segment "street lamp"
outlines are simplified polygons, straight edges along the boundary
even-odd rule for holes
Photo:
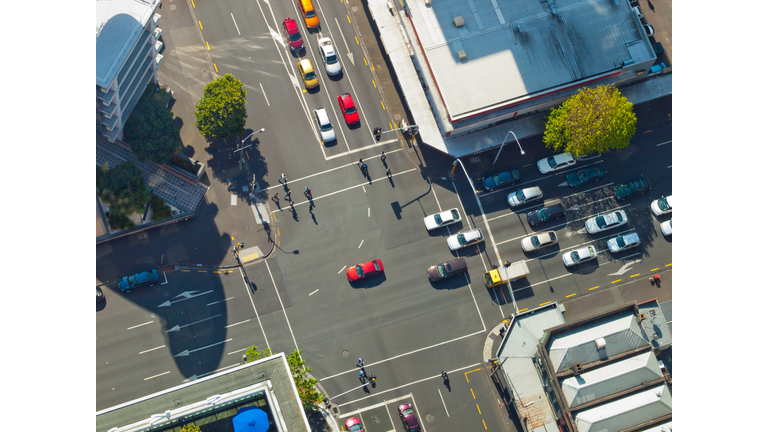
[[[246,140],[252,136],[253,135],[259,133],[265,132],[265,128],[261,128],[261,129],[257,131],[252,133],[242,140],[243,145],[244,144]]]
[[[506,135],[498,152],[493,162],[494,166],[506,142],[508,135],[511,134],[513,135],[520,149],[522,155],[526,154],[525,153],[520,144],[516,136],[513,131],[508,131],[507,135]]]

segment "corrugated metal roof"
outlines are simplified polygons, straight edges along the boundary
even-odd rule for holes
[[[618,431],[659,418],[672,413],[672,400],[671,393],[666,385],[662,384],[658,387],[641,392],[579,413],[575,418],[578,432],[609,431]]]
[[[411,19],[449,113],[453,118],[502,103],[509,102],[527,95],[621,68],[624,62],[635,56],[635,63],[654,57],[648,44],[639,44],[630,51],[627,45],[644,38],[633,17],[628,2],[623,2],[618,6],[606,0],[580,1],[576,0],[556,1],[559,19],[554,17],[544,3],[537,0],[523,0],[512,2],[502,2],[495,0],[441,0],[428,7],[421,2],[410,3]],[[459,41],[468,59],[460,63],[455,43]],[[465,26],[456,29],[453,19],[459,16],[464,18]],[[513,32],[512,25],[522,27],[522,33]]]
[[[614,394],[663,377],[656,358],[652,351],[648,351],[639,355],[568,378],[562,381],[561,386],[567,402],[571,408]]]
[[[670,421],[662,424],[638,431],[639,432],[672,432],[672,421]]]
[[[550,339],[548,350],[552,363],[558,373],[570,368],[576,363],[585,364],[604,359],[608,357],[648,345],[644,335],[631,311],[624,312],[601,319],[561,334],[557,334]],[[595,342],[599,338],[604,338],[606,343],[605,347],[599,350]]]
[[[670,300],[660,304],[661,309],[665,318],[667,322],[671,329],[672,317],[672,300]]]
[[[658,302],[655,300],[638,305],[638,311],[646,315],[646,319],[641,322],[642,328],[646,334],[646,338],[654,348],[665,349],[672,344],[672,340],[671,331],[667,323],[666,319]]]

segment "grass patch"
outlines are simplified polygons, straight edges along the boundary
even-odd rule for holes
[[[151,221],[158,221],[166,219],[172,217],[172,210],[167,206],[166,206],[164,201],[156,195],[152,195],[150,201],[151,211]]]
[[[120,230],[127,229],[135,227],[135,223],[130,219],[126,216],[121,214],[113,214],[107,211],[107,215],[111,228],[115,230]]]

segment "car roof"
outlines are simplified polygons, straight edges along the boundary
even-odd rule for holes
[[[284,21],[284,23],[289,31],[292,30],[297,29],[297,25],[294,19],[290,18],[286,18]]]
[[[304,72],[313,71],[311,64],[309,60],[310,59],[302,59],[300,62],[301,66],[306,71]]]
[[[329,116],[328,118],[327,112],[324,107],[321,107],[313,111],[317,114],[317,115],[320,121],[324,123],[330,123]]]
[[[466,261],[462,258],[458,258],[447,262],[444,264],[448,265],[454,270],[462,269],[467,267]]]
[[[531,187],[523,189],[522,190],[525,195],[530,196],[538,195],[542,194],[542,193],[541,189],[537,186],[533,186],[535,187]]]
[[[628,234],[623,236],[625,242],[628,243],[633,243],[641,241],[638,234],[633,232],[633,233]]]
[[[573,160],[573,157],[568,153],[563,153],[561,154],[555,155],[553,156],[554,160],[558,163],[565,161]]]
[[[479,228],[477,228],[461,233],[465,235],[465,239],[470,240],[476,239],[481,237],[481,232]]]

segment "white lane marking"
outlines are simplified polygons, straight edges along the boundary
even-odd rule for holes
[[[278,290],[269,266],[267,261],[263,261],[265,263],[274,287],[283,312],[291,334],[296,350],[299,351],[298,345],[295,338],[294,334],[286,313],[285,308]]]
[[[362,245],[364,241],[364,238],[359,245],[358,248],[359,250]]]
[[[232,12],[231,15],[231,16],[236,27],[238,34],[238,35],[242,35],[241,34],[239,30],[239,28],[237,24],[234,16]]]
[[[338,272],[336,273],[339,274],[346,269],[346,266],[344,267]]]
[[[486,330],[479,330],[479,331],[462,336],[453,339],[428,346],[404,353],[388,358],[368,364],[366,366],[372,366],[385,363],[399,358],[417,353],[426,350],[451,343],[486,332]],[[320,379],[319,380],[320,382],[340,376],[352,372],[358,372],[357,368],[349,370]]]
[[[368,209],[368,217],[370,217],[370,206]]]
[[[319,291],[319,289],[316,289],[316,290],[309,294],[309,296],[310,296]]]
[[[450,416],[446,406],[441,392],[439,388],[438,387],[438,391],[442,402],[444,406],[444,408],[448,417]]]
[[[163,348],[167,345],[163,345],[161,346],[147,350],[141,352],[138,354],[143,354],[149,352],[159,349]]]
[[[434,187],[430,176],[428,179],[430,186],[431,191],[432,189],[433,195],[438,206],[439,212],[440,213],[442,213],[442,208],[440,204],[439,200],[436,195],[436,191]],[[448,229],[448,232],[450,236],[450,229]],[[465,216],[466,218],[466,214],[465,212]],[[446,228],[448,228],[447,225]]]
[[[163,270],[164,279],[165,277],[165,282],[160,284],[160,285],[164,285],[168,283],[167,278],[167,276],[165,272]]]
[[[669,144],[673,141],[669,140],[671,141],[664,142],[656,145],[656,146],[660,146],[668,144]]]
[[[367,192],[365,188],[365,184],[361,184],[361,186],[363,190],[364,193],[368,193]]]
[[[225,328],[229,328],[240,324],[246,323],[250,321],[250,319],[249,319],[236,323],[225,326]]]
[[[239,267],[239,268],[243,282],[247,292],[255,314],[259,323],[259,327],[261,328],[262,332],[267,348],[270,348],[264,329],[260,321],[260,319],[251,295],[250,288],[246,284],[242,266]]]
[[[226,355],[229,355],[237,353],[244,351],[246,351],[248,348],[249,347],[245,348],[235,351],[229,353]]]
[[[340,407],[360,402],[360,401],[383,394],[389,392],[403,388],[426,381],[434,379],[434,375],[429,377],[425,378],[387,390],[377,392],[377,393],[352,401],[337,405]],[[472,365],[471,365],[460,368],[453,371],[449,371],[449,373],[471,368],[484,364],[482,363],[477,363]],[[392,399],[388,402],[391,403]],[[419,424],[423,424],[423,422]]]
[[[393,399],[389,399],[383,402],[378,403],[373,405],[369,405],[363,408],[343,414],[340,414],[339,417],[341,419],[358,415],[366,411],[368,411],[384,406],[397,403],[402,400],[408,399],[412,399],[412,395],[413,394],[409,393],[402,396]],[[389,412],[389,410],[386,411]]]
[[[327,157],[326,160],[327,161],[337,158],[366,150],[395,142],[399,142],[398,138],[386,141],[379,142],[366,146],[357,148],[348,152],[342,153],[335,155]],[[391,152],[403,150],[401,149],[398,149]],[[366,160],[374,158],[373,157],[366,159]]]
[[[350,59],[354,67],[354,65],[353,56],[349,48],[349,46],[346,40],[346,38],[344,38],[343,33],[338,20],[335,16],[334,19],[336,22],[337,26],[339,29],[340,36],[343,41],[346,48],[350,57]]]
[[[268,106],[270,106],[270,104],[268,100],[267,96],[261,83],[259,83],[260,87],[261,87],[262,93]]]
[[[148,322],[134,326],[127,328],[127,330],[130,330],[136,328],[153,323],[155,321],[151,321],[149,322]]]
[[[291,181],[293,182],[298,182],[338,170],[354,165],[357,165],[358,161],[354,161],[338,167],[333,168],[313,174],[300,178]],[[281,188],[284,186],[282,184],[278,184],[261,190],[268,190],[276,188]],[[363,159],[364,162],[373,159],[379,158],[380,154]],[[385,154],[387,155],[398,152],[404,150],[401,148],[397,149]],[[407,171],[406,172],[414,171],[412,170]]]
[[[151,379],[170,373],[170,371],[169,371],[153,376],[149,377],[144,379],[145,381]]]
[[[234,296],[226,299],[213,302],[206,305],[207,306],[209,306],[223,302],[225,302],[229,300],[234,299]]]

